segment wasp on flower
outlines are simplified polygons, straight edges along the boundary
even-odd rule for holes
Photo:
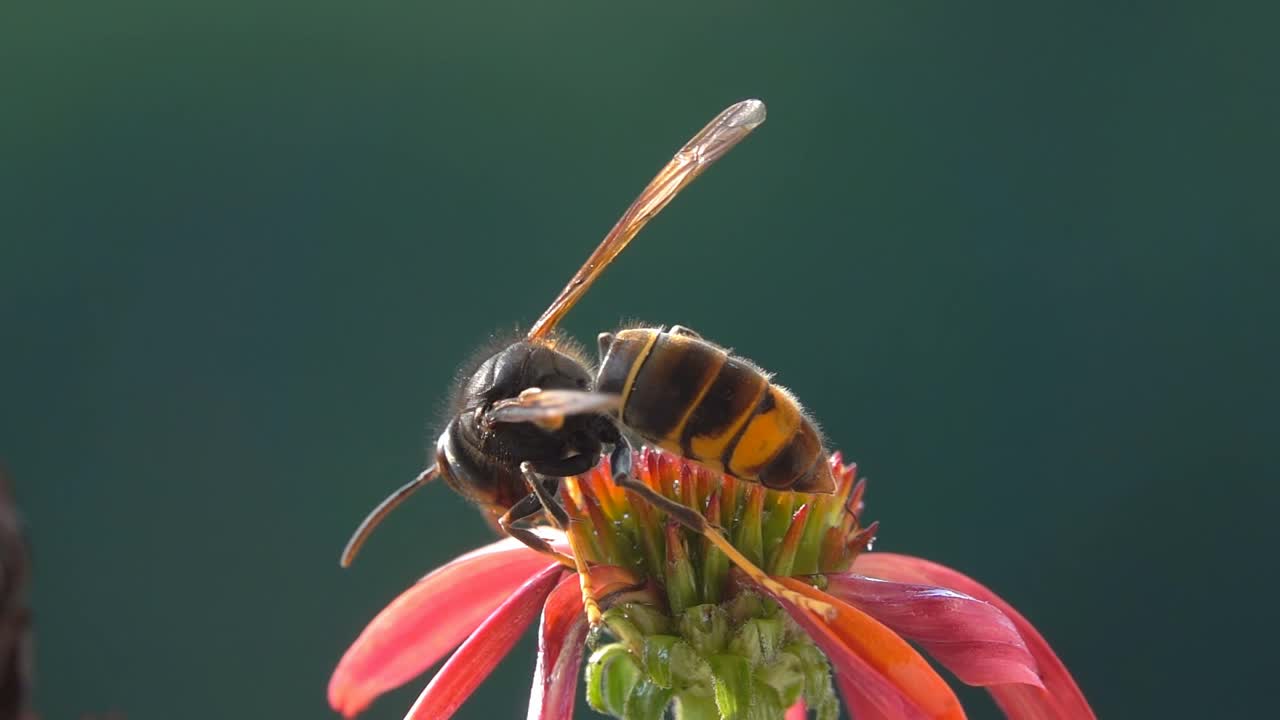
[[[729,107],[692,138],[652,180],[525,337],[490,355],[462,377],[449,423],[436,443],[435,464],[374,508],[352,537],[341,559],[346,567],[383,516],[436,476],[475,503],[508,539],[469,554],[425,577],[373,620],[344,656],[330,682],[330,703],[351,717],[382,692],[409,680],[457,648],[413,706],[406,718],[450,717],[541,611],[542,623],[529,718],[570,718],[585,646],[593,647],[585,674],[588,701],[595,710],[626,720],[662,718],[670,707],[681,719],[726,718],[838,717],[837,685],[856,718],[963,718],[955,694],[908,641],[914,642],[966,683],[985,686],[1010,718],[1092,718],[1082,694],[1043,640],[1021,617],[975,582],[925,560],[866,552],[877,526],[859,523],[864,484],[825,447],[816,426],[792,396],[758,367],[683,327],[626,329],[599,335],[601,361],[594,375],[575,347],[555,330],[560,320],[635,236],[678,192],[765,120],[764,103],[752,99]]]

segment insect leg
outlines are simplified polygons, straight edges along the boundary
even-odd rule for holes
[[[546,490],[542,483],[543,478],[533,471],[532,462],[521,462],[521,470],[525,480],[549,517],[553,518],[553,522],[562,522],[561,529],[567,528],[569,521],[567,514],[557,498]],[[602,619],[602,611],[594,595],[594,589],[586,562],[578,548],[574,547],[574,553],[571,560],[579,578],[583,602],[590,628],[598,627]],[[573,547],[573,534],[567,534]]]
[[[635,493],[648,502],[667,513],[670,517],[691,530],[703,536],[722,552],[755,582],[777,596],[782,597],[794,604],[817,613],[829,619],[834,618],[835,610],[831,605],[811,599],[787,588],[771,578],[729,542],[722,534],[722,529],[711,524],[698,512],[661,494],[633,477],[631,473],[632,448],[623,436],[615,445],[611,456],[615,484]]]
[[[567,567],[576,568],[575,559],[556,550],[543,538],[524,526],[544,511],[544,505],[537,495],[531,494],[520,500],[497,520],[499,528],[506,534],[518,540],[532,549],[553,558]]]
[[[532,493],[531,497],[536,498],[542,509],[555,528],[563,531],[567,528],[569,520],[566,510],[555,495],[554,488],[557,478],[547,478],[540,475],[530,462],[523,462],[520,467],[525,481]]]

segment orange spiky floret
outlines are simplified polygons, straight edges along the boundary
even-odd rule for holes
[[[646,486],[702,515],[711,526],[722,529],[732,545],[757,565],[779,575],[805,575],[845,571],[873,534],[875,528],[862,528],[858,519],[865,484],[856,478],[856,466],[843,464],[838,453],[829,459],[837,487],[831,495],[806,494],[775,490],[719,473],[684,458],[654,448],[642,448],[632,460],[636,478]],[[589,564],[617,564],[645,573],[660,585],[668,582],[673,552],[684,555],[679,562],[692,563],[695,596],[698,602],[718,602],[725,596],[730,562],[704,538],[668,522],[666,513],[614,483],[609,462],[604,458],[595,469],[564,484],[561,494],[571,518],[570,534]],[[681,548],[671,548],[671,538],[679,536]]]

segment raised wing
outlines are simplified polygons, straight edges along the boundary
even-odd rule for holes
[[[660,212],[683,188],[765,121],[766,111],[763,101],[752,99],[737,103],[724,110],[682,147],[671,160],[650,182],[605,237],[601,243],[530,330],[528,339],[538,339],[550,332],[581,297],[609,264],[619,255],[650,219]]]

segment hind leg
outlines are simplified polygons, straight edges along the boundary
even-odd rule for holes
[[[722,535],[722,530],[709,523],[704,516],[694,510],[659,493],[633,477],[631,473],[632,450],[625,438],[621,438],[615,445],[611,458],[615,483],[622,487],[635,493],[651,504],[666,512],[669,516],[690,530],[703,536],[728,557],[730,561],[745,573],[755,582],[781,598],[830,619],[834,617],[835,609],[829,604],[814,600],[791,590],[774,580],[745,556]]]

